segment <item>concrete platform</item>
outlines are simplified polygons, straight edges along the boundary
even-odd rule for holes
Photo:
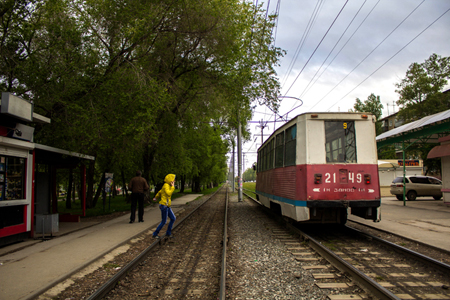
[[[161,220],[160,210],[157,205],[145,208],[144,217],[144,222],[129,224],[129,213],[118,218],[102,223],[60,223],[60,233],[64,231],[65,234],[47,241],[37,240],[31,240],[13,245],[0,248],[0,299],[17,300],[34,298],[51,287],[69,277],[76,272],[142,233],[156,227]],[[172,207],[175,214],[184,208],[185,204],[203,196],[201,193],[183,196],[172,201]]]

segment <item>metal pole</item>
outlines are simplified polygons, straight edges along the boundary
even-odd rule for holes
[[[233,143],[233,147],[232,164],[232,181],[231,179],[232,187],[232,191],[234,194],[235,190],[235,150],[234,141]]]
[[[406,177],[405,160],[405,154],[404,139],[402,139],[402,145],[403,163],[403,205],[406,206],[406,186],[405,182],[406,180],[405,175]],[[403,133],[402,136],[403,138]]]
[[[238,131],[237,135],[238,139],[238,183],[238,202],[242,202],[242,168],[242,147],[241,142],[242,144],[241,137],[241,126],[239,116],[238,117]]]

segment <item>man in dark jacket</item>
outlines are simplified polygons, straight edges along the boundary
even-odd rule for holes
[[[135,215],[137,203],[139,204],[138,211],[138,216],[139,222],[144,222],[143,218],[144,212],[144,192],[148,190],[149,188],[148,184],[145,178],[141,177],[142,173],[140,171],[136,171],[136,176],[132,178],[128,186],[132,193],[131,196],[131,208],[130,223],[134,223],[135,219]]]

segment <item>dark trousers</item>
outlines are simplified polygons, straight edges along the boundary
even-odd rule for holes
[[[138,203],[138,217],[139,221],[143,221],[144,209],[144,193],[132,193],[131,196],[131,210],[130,221],[134,222],[135,221],[135,217],[136,207]]]

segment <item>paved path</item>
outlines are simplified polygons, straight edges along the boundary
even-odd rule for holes
[[[134,237],[155,227],[161,220],[160,211],[157,206],[145,208],[144,222],[129,224],[129,218],[128,214],[106,222],[97,224],[86,228],[77,230],[72,233],[45,241],[37,241],[32,245],[11,253],[0,256],[0,300],[29,299],[33,298],[105,255]],[[182,196],[172,201],[173,209],[175,214],[182,209],[185,204],[201,196],[200,194]],[[82,223],[70,224],[74,230],[77,225],[82,227],[87,225]],[[12,246],[3,248],[2,252],[10,251]],[[21,246],[18,243],[15,247]],[[60,226],[64,226],[64,222]]]

